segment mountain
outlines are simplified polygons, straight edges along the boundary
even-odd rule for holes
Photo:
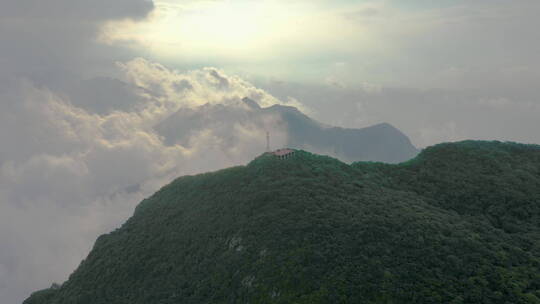
[[[64,284],[32,294],[23,304],[210,303],[540,303],[540,146],[509,143],[465,141],[426,148],[412,161],[395,165],[379,163],[359,162],[349,165],[332,158],[299,151],[283,161],[270,154],[264,154],[246,165],[204,174],[179,178],[139,204],[134,214],[121,228],[98,238],[91,252]]]
[[[264,139],[266,130],[270,131],[275,145],[280,145],[298,149],[304,149],[323,154],[327,154],[346,162],[361,161],[378,161],[392,163],[396,163],[408,160],[414,157],[418,151],[411,143],[407,136],[390,124],[384,123],[361,129],[351,129],[327,126],[310,118],[294,107],[279,105],[262,108],[254,101],[248,98],[244,98],[241,103],[226,106],[221,104],[213,105],[208,104],[191,109],[182,109],[155,127],[158,133],[163,136],[167,144],[172,145],[179,143],[185,146],[189,146],[189,139],[198,131],[205,128],[211,128],[220,133],[220,137],[230,141],[229,145],[234,145],[234,137],[229,135],[238,132],[235,128],[240,124],[260,131],[260,137]],[[281,139],[278,134],[284,134]]]

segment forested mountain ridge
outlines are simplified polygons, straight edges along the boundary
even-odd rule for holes
[[[538,220],[540,203],[540,146],[508,143],[468,141],[429,147],[409,162],[393,165],[378,163],[358,163],[348,165],[332,158],[299,151],[291,159],[279,160],[265,153],[247,165],[195,176],[181,177],[142,202],[133,215],[120,229],[100,237],[89,255],[61,287],[34,293],[24,304],[103,303],[455,303],[540,303],[540,229]]]
[[[379,174],[379,182],[391,188],[412,191],[430,200],[436,206],[467,215],[484,216],[496,227],[509,232],[525,232],[531,225],[540,228],[540,159],[539,146],[510,143],[474,141],[465,141],[457,144],[446,143],[427,148],[416,158],[408,162],[395,166],[389,166],[379,163],[354,163],[354,167],[368,174]]]

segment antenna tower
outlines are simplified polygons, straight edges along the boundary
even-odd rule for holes
[[[267,130],[266,135],[266,141],[267,143],[266,148],[266,152],[270,152],[270,134]]]

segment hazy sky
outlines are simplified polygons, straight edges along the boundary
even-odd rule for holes
[[[234,106],[246,95],[266,106],[277,103],[295,105],[324,123],[349,127],[362,127],[385,121],[405,132],[417,147],[470,138],[540,143],[540,41],[538,37],[540,2],[536,0],[452,0],[368,0],[364,1],[328,0],[191,1],[169,0],[0,0],[0,304],[19,303],[31,292],[64,281],[86,255],[98,235],[116,228],[132,213],[134,205],[176,176],[221,168],[249,161],[264,148],[264,130],[230,121],[228,128],[236,131],[225,138],[219,124],[200,128],[190,139],[188,146],[167,145],[153,127],[174,113],[207,103]]]
[[[275,95],[295,98],[312,110],[311,114],[321,121],[351,127],[361,127],[383,121],[392,123],[409,135],[416,145],[422,147],[443,141],[461,140],[466,138],[511,140],[525,142],[540,143],[538,128],[540,85],[540,41],[538,37],[540,1],[464,1],[397,0],[349,1],[189,1],[164,0],[155,2],[156,8],[149,18],[142,22],[112,22],[101,37],[104,42],[137,50],[147,58],[180,69],[192,69],[207,66],[219,67],[232,74],[238,75]]]

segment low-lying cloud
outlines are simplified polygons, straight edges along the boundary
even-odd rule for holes
[[[175,113],[205,104],[214,105],[243,106],[241,99],[246,96],[266,105],[282,102],[238,77],[231,77],[216,69],[211,68],[181,73],[140,58],[126,63],[118,64],[123,80],[109,80],[123,87],[131,95],[136,96],[130,104],[100,112],[79,102],[77,98],[88,99],[92,96],[75,96],[36,85],[31,80],[15,78],[0,89],[0,143],[0,240],[2,247],[0,254],[0,292],[8,302],[19,302],[32,291],[49,286],[53,281],[62,282],[85,256],[96,237],[120,225],[130,214],[137,203],[177,176],[202,172],[245,163],[262,152],[265,146],[264,126],[231,121],[229,126],[230,133],[223,132],[224,127],[216,124],[201,125],[191,133],[185,144],[169,143],[153,129],[157,124]],[[275,138],[286,138],[277,133]]]

